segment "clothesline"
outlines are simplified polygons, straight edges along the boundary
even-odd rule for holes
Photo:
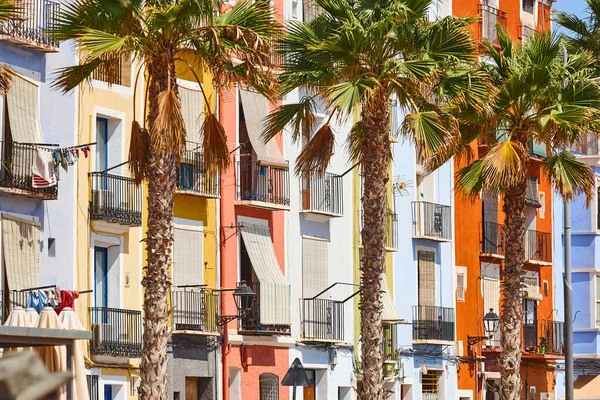
[[[0,141],[1,142],[8,142],[17,144],[33,146],[40,147],[60,147],[60,144],[42,143],[23,142],[9,141]],[[96,145],[98,143],[94,142],[90,142],[90,143],[81,144],[72,146],[62,147],[63,149],[67,149],[67,150],[80,148],[88,146]]]
[[[58,285],[45,285],[47,286],[43,286],[28,288],[19,290],[20,292],[24,292],[28,291],[45,289],[49,289],[53,288],[56,289]],[[93,291],[93,289],[89,289],[85,290],[79,291],[79,294],[83,294],[92,293]]]

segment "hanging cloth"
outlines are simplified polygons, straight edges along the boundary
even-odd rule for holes
[[[79,293],[78,290],[61,290],[61,294],[62,300],[60,305],[56,310],[57,314],[61,314],[60,313],[64,308],[69,307],[74,310],[75,310],[75,300],[79,297]]]
[[[42,188],[54,186],[57,182],[54,172],[54,166],[53,155],[51,152],[38,148],[37,147],[34,161],[32,167],[32,186],[35,188]]]
[[[48,300],[46,294],[40,290],[35,291],[30,291],[27,304],[27,308],[34,308],[39,314],[48,304]]]

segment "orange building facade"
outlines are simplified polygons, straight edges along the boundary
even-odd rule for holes
[[[501,350],[500,333],[486,340],[481,337],[486,336],[483,318],[491,309],[497,314],[501,313],[501,272],[504,260],[504,216],[501,196],[491,193],[483,193],[476,200],[464,199],[460,193],[455,192],[455,204],[457,293],[456,298],[457,355],[463,357],[458,370],[458,398],[483,399],[497,399],[500,374],[497,360]],[[525,271],[523,277],[523,321],[521,331],[523,348],[521,370],[522,398],[554,398],[556,379],[557,361],[562,359],[562,322],[555,321],[552,234],[552,189],[549,178],[539,167],[536,155],[544,155],[545,149],[533,143],[531,152],[534,160],[529,168],[529,177],[526,201]],[[502,25],[513,39],[523,41],[536,32],[550,29],[551,1],[501,0],[482,2],[475,0],[453,1],[453,14],[462,17],[479,17],[479,22],[472,27],[477,40],[489,39],[493,43],[497,38],[496,23]],[[488,148],[480,142],[475,151],[480,157]],[[455,166],[457,170],[464,165],[456,162]]]

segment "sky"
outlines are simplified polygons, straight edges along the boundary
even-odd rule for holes
[[[585,0],[557,0],[557,2],[553,5],[553,9],[556,9],[576,14],[582,18],[585,14],[584,12],[586,4]]]

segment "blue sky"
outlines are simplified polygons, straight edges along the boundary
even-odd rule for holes
[[[585,16],[584,12],[586,4],[584,0],[559,0],[553,5],[553,9],[557,9],[571,13],[577,14],[581,17]]]

